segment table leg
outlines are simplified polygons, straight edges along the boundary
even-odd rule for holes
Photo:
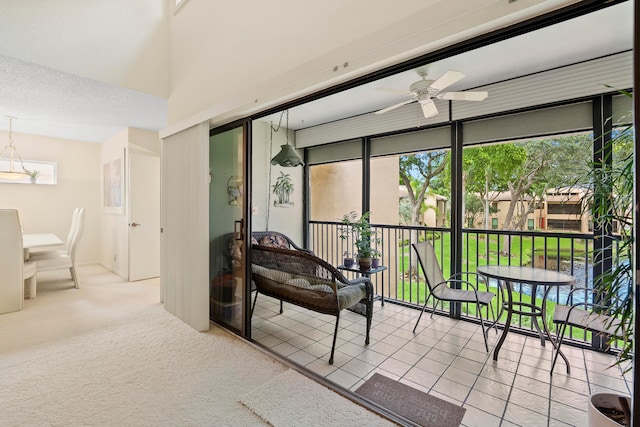
[[[532,308],[531,306],[532,313],[532,317],[531,315],[533,325],[537,331],[539,335],[541,343],[541,346],[545,347],[545,338],[538,322],[538,317],[535,310],[539,310],[535,303],[535,301],[537,294],[537,285],[533,284],[532,287],[531,297],[532,301],[531,300]],[[541,312],[541,316],[543,319],[543,326],[544,324],[544,320],[545,314],[544,309],[544,296],[543,298],[543,307],[540,308]]]
[[[505,340],[509,330],[512,317],[512,299],[511,282],[507,281],[504,281],[507,292],[507,316],[504,327],[503,331],[498,341],[494,350],[493,360],[497,362],[499,351]],[[503,307],[504,309],[504,302]]]

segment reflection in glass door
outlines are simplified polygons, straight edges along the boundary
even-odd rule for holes
[[[209,216],[210,266],[210,318],[244,335],[245,315],[245,237],[246,226],[245,219],[245,207],[246,203],[244,171],[245,141],[243,127],[241,126],[216,133],[214,129],[210,138],[209,162],[210,170]]]

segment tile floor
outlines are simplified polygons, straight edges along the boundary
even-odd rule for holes
[[[564,363],[558,361],[552,378],[549,373],[551,362],[551,346],[541,347],[539,339],[510,332],[500,352],[497,363],[485,350],[479,325],[435,315],[431,318],[425,313],[414,336],[412,331],[419,311],[388,303],[383,308],[379,301],[375,301],[370,346],[364,346],[365,318],[346,310],[341,317],[333,366],[328,364],[336,317],[319,314],[285,303],[284,313],[279,315],[279,302],[260,294],[252,321],[252,332],[254,340],[306,368],[349,390],[355,390],[375,372],[397,379],[416,388],[465,407],[466,411],[462,425],[466,427],[477,426],[585,426],[587,422],[587,402],[589,394],[596,391],[614,391],[631,393],[631,374],[624,378],[619,367],[609,367],[614,360],[612,356],[565,345],[562,349],[571,362],[571,374],[567,376]],[[491,352],[499,336],[493,329],[488,337]]]

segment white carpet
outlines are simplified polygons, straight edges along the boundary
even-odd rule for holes
[[[345,399],[331,390],[292,370],[288,370],[240,398],[240,402],[273,426],[319,426],[334,427],[347,426],[351,427],[360,426],[390,426],[394,424],[355,404],[345,404]]]
[[[209,333],[199,333],[165,311],[159,303],[107,322],[103,327],[36,346],[31,345],[0,353],[0,424],[11,426],[55,425],[72,426],[80,425],[121,426],[133,425],[226,426],[266,425],[261,419],[238,402],[239,397],[259,387],[289,368],[226,332],[214,327]],[[314,382],[305,385],[304,397],[319,405],[314,412],[325,413],[323,398],[313,398],[315,392],[325,394],[328,390]],[[364,410],[348,400],[335,395],[346,412]],[[301,425],[290,420],[277,425]],[[294,421],[299,414],[291,412]],[[277,403],[278,395],[271,399]]]

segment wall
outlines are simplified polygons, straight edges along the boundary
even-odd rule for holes
[[[99,192],[100,208],[100,263],[122,277],[128,277],[128,221],[126,213],[127,205],[126,178],[123,174],[127,167],[122,167],[123,187],[122,208],[120,212],[105,212],[103,208],[104,199],[102,194],[103,182],[102,173],[100,172],[100,188]],[[125,159],[130,135],[127,128],[100,144],[100,164],[98,168],[102,172],[102,166],[118,159]]]
[[[100,144],[100,161],[96,168],[99,175],[99,186],[97,190],[100,210],[100,219],[99,223],[100,229],[99,262],[108,269],[125,278],[129,277],[128,202],[126,167],[127,157],[131,150],[140,150],[147,153],[159,155],[160,149],[160,141],[157,133],[140,129],[127,128]],[[118,159],[123,159],[122,178],[123,192],[122,209],[117,212],[106,211],[103,207],[103,184],[102,169],[104,165]]]
[[[270,123],[259,121],[254,121],[252,131],[253,140],[252,155],[252,230],[257,231],[270,230],[282,232],[294,240],[297,244],[302,245],[303,241],[303,188],[304,184],[303,177],[304,167],[282,167],[278,165],[271,165],[269,160],[280,151],[280,146],[286,144],[286,128],[282,126],[279,131],[273,133],[273,141],[271,145]],[[284,208],[274,206],[277,197],[272,193],[272,189],[281,171],[291,177],[294,189],[291,199],[293,206]],[[289,130],[289,143],[293,145],[294,141],[294,132]],[[297,152],[302,157],[302,151]],[[273,126],[277,128],[277,123]],[[270,182],[268,178],[270,174]]]
[[[57,163],[58,185],[6,184],[0,182],[0,208],[15,208],[19,210],[23,227],[26,233],[53,233],[62,239],[66,239],[70,226],[73,210],[77,207],[85,207],[85,218],[84,231],[77,250],[78,262],[82,264],[97,262],[99,258],[99,246],[95,243],[99,241],[100,207],[100,144],[13,133],[13,137],[15,148],[24,160],[52,161]],[[8,133],[0,131],[0,140],[3,145],[8,142]]]

